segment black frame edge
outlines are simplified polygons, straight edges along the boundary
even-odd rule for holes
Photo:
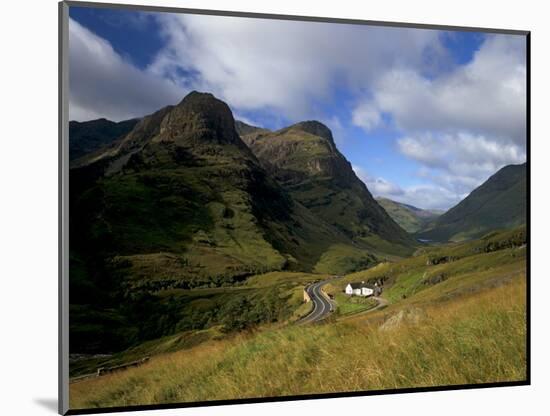
[[[428,387],[415,387],[411,388],[379,390],[313,394],[271,397],[219,400],[211,401],[189,402],[148,405],[125,406],[101,408],[71,409],[65,415],[74,415],[108,413],[153,410],[161,410],[196,407],[207,407],[229,405],[299,401],[339,398],[364,397],[376,395],[384,395],[447,391],[490,388],[526,386],[531,384],[528,380],[522,380],[518,381],[501,382],[477,384],[455,385]]]

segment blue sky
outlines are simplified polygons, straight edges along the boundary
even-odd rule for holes
[[[317,119],[331,127],[338,147],[373,194],[426,208],[448,209],[504,165],[525,162],[525,39],[521,36],[321,23],[159,13],[141,13],[123,10],[70,7],[70,117],[81,121],[103,117],[113,120],[121,120],[146,115],[165,105],[178,103],[190,90],[209,91],[229,104],[236,118],[271,129],[278,129],[302,120]]]

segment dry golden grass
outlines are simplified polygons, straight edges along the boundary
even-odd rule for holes
[[[404,305],[416,319],[404,319],[391,330],[379,330],[385,316],[397,313],[397,308],[390,312],[378,312],[346,321],[308,327],[295,326],[242,335],[226,340],[210,342],[188,350],[153,357],[150,362],[140,367],[72,384],[70,388],[71,409],[84,408],[258,397],[381,389],[523,380],[526,375],[526,341],[525,276],[519,275],[501,286],[455,297],[445,302],[436,302],[413,307]]]

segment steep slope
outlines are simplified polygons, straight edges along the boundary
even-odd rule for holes
[[[118,122],[113,122],[103,118],[84,122],[70,121],[69,126],[69,157],[71,161],[79,158],[85,155],[96,151],[112,143],[132,130],[139,120],[134,119]]]
[[[211,95],[194,92],[185,97],[177,106],[164,108],[140,121],[129,134],[102,153],[95,154],[70,171],[71,311],[71,352],[117,350],[128,344],[173,333],[180,312],[172,311],[173,304],[157,297],[158,290],[181,288],[185,289],[229,286],[238,284],[251,275],[273,270],[322,270],[333,273],[343,273],[368,267],[376,261],[372,254],[355,246],[349,237],[294,200],[271,178],[236,132],[233,117],[228,106]],[[324,255],[336,247],[342,254],[336,262]]]
[[[267,170],[292,197],[325,221],[333,225],[352,240],[357,246],[368,248],[380,254],[390,254],[405,255],[411,252],[412,241],[405,231],[396,224],[372,196],[364,184],[356,176],[349,163],[336,147],[330,129],[316,121],[305,121],[275,132],[253,130],[242,137]]]
[[[526,208],[527,200],[526,189],[527,185],[526,178],[526,163],[519,165],[509,165],[502,168],[485,182],[469,194],[464,200],[441,216],[425,230],[417,234],[418,238],[437,241],[459,241],[478,237],[492,230],[513,227],[526,223]]]
[[[210,251],[220,256],[226,251],[232,265],[241,262],[249,266],[256,265],[262,269],[289,267],[309,268],[322,253],[324,243],[352,243],[344,234],[320,220],[298,203],[294,202],[266,173],[250,150],[242,141],[235,130],[232,115],[227,105],[208,94],[191,93],[177,107],[167,107],[143,119],[115,148],[93,158],[89,164],[73,171],[75,178],[87,177],[90,170],[99,170],[104,176],[98,180],[105,201],[107,191],[112,192],[118,209],[131,210],[111,219],[112,238],[117,240],[115,251],[120,255],[161,249],[190,250],[188,246],[204,246],[199,252]],[[142,203],[144,211],[151,214],[150,219],[134,215]],[[135,232],[135,238],[128,238],[127,231]],[[262,249],[269,253],[262,257]],[[158,240],[150,241],[155,234]],[[145,225],[149,221],[150,232]]]
[[[256,126],[250,125],[244,122],[239,120],[235,120],[235,127],[236,131],[241,137],[246,136],[250,137],[250,135],[255,134],[256,134],[266,133],[271,132],[267,129]]]
[[[377,202],[381,205],[390,216],[396,222],[405,230],[411,234],[420,230],[443,213],[443,211],[431,210],[426,210],[385,198],[376,198]]]

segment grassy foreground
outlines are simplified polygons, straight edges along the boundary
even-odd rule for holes
[[[397,309],[386,310],[326,325],[304,327],[294,326],[255,333],[244,333],[233,338],[209,342],[188,350],[156,356],[143,366],[101,377],[70,384],[70,404],[73,409],[84,408],[290,395],[365,390],[522,380],[526,375],[526,334],[525,275],[520,273],[498,286],[433,302],[404,306],[405,318],[388,326]]]

